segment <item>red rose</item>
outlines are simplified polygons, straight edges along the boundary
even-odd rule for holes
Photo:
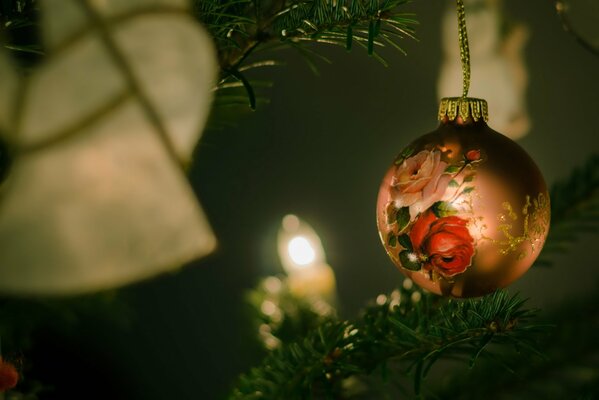
[[[480,150],[471,150],[467,152],[465,156],[467,161],[471,162],[479,160],[481,158],[481,154]]]
[[[467,220],[454,216],[437,218],[433,212],[427,211],[418,218],[409,234],[413,249],[419,259],[423,260],[423,269],[428,270],[434,270],[447,278],[463,272],[471,265],[474,252],[474,242],[467,228]]]
[[[16,386],[19,379],[19,375],[15,367],[12,363],[4,361],[0,357],[0,392],[3,392]]]

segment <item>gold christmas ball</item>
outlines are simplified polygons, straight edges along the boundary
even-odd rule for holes
[[[387,253],[396,266],[422,288],[437,294],[455,297],[474,297],[486,294],[508,285],[525,273],[539,255],[548,233],[550,218],[550,207],[548,191],[541,173],[531,157],[514,141],[487,127],[487,106],[484,100],[469,98],[447,98],[442,100],[439,112],[440,125],[436,130],[419,138],[402,150],[384,176],[378,195],[377,208],[377,221],[380,237]]]

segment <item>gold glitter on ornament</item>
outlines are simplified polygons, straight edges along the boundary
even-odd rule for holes
[[[497,229],[504,235],[505,239],[501,240],[486,238],[496,245],[500,247],[500,254],[505,255],[516,251],[522,243],[528,243],[533,253],[538,249],[538,244],[544,242],[544,236],[549,226],[550,220],[550,203],[548,194],[541,193],[531,202],[530,195],[526,195],[525,204],[522,209],[522,215],[524,220],[523,225],[522,234],[518,235],[513,233],[514,227],[510,221],[518,221],[518,216],[509,202],[505,202],[501,205],[507,213],[500,213],[497,218],[501,223]],[[519,260],[525,258],[528,254],[526,250],[522,250],[518,255]]]

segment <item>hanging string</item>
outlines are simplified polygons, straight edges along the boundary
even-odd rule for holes
[[[457,7],[458,29],[458,34],[460,49],[460,54],[462,67],[463,83],[463,92],[462,97],[467,97],[470,84],[470,58],[468,40],[466,25],[465,12],[463,0],[456,0]]]

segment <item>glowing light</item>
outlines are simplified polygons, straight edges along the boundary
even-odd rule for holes
[[[281,227],[278,234],[278,244],[279,256],[285,270],[288,274],[292,274],[296,271],[306,271],[312,269],[317,268],[326,263],[325,255],[320,239],[312,227],[295,215],[289,214],[282,219]]]
[[[392,309],[400,304],[401,300],[401,295],[400,291],[396,289],[392,292],[391,292],[390,296],[389,309]]]
[[[277,312],[278,308],[275,303],[269,300],[265,300],[261,305],[261,310],[264,315],[268,316],[272,316]]]
[[[329,303],[328,303],[322,299],[315,299],[312,305],[312,308],[314,312],[321,316],[326,316],[334,314],[334,310]]]
[[[273,336],[269,336],[264,339],[264,343],[267,349],[271,350],[275,349],[280,346],[280,340],[277,338]]]
[[[284,217],[282,221],[282,226],[284,230],[289,231],[294,231],[298,230],[300,226],[300,222],[298,217],[292,214],[289,214]]]
[[[299,236],[291,239],[288,245],[288,251],[289,255],[293,262],[301,266],[306,266],[312,263],[315,259],[316,255],[314,249],[308,240],[304,237]]]
[[[264,324],[264,323],[259,326],[259,332],[260,334],[265,336],[271,334],[272,329],[268,324]]]
[[[282,220],[278,235],[278,252],[283,268],[287,274],[286,282],[292,295],[303,298],[309,298],[313,305],[318,304],[318,299],[323,299],[327,302],[334,302],[336,297],[335,290],[336,286],[334,272],[327,263],[323,247],[319,237],[311,226],[296,216],[289,213]],[[329,314],[330,310],[324,309],[315,312]]]
[[[272,276],[270,276],[265,279],[262,284],[263,284],[264,289],[269,293],[273,294],[277,294],[282,288],[282,283],[280,279],[276,277]]]
[[[411,301],[414,303],[418,303],[421,299],[422,296],[420,292],[418,291],[416,291],[412,293],[411,297]]]

